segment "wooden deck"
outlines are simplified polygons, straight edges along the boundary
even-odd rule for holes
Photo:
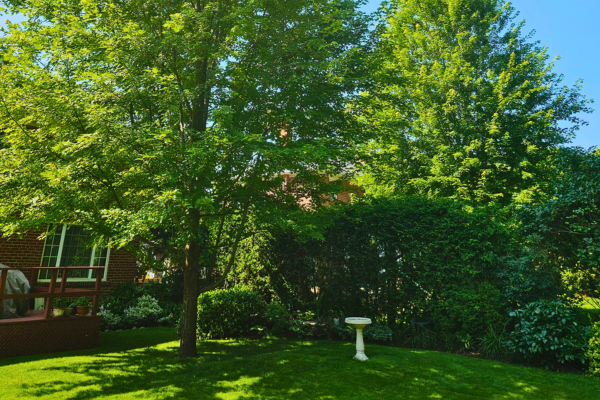
[[[17,270],[16,268],[0,269],[0,307],[3,300],[14,299],[26,299],[45,298],[44,310],[31,310],[26,317],[7,319],[0,319],[0,359],[15,357],[85,349],[98,347],[101,317],[96,315],[100,294],[100,283],[105,267],[33,267],[17,269],[23,272],[30,272],[30,283],[33,289],[27,294],[4,294],[8,272],[3,271]],[[53,299],[62,297],[69,298],[85,297],[92,297],[91,314],[83,316],[73,315],[69,317],[52,317]],[[69,270],[92,269],[98,270],[94,289],[71,288],[67,286]],[[39,270],[51,270],[51,277],[49,286],[37,286],[36,277]],[[58,272],[61,272],[60,286],[57,286]]]
[[[98,346],[101,316],[81,316],[61,317],[46,319],[43,314],[20,318],[0,320],[0,359],[16,357],[94,348]]]

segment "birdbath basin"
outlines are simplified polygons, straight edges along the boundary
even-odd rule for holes
[[[365,354],[364,349],[364,345],[363,336],[362,332],[365,326],[372,323],[371,319],[367,318],[355,317],[350,317],[345,319],[346,323],[353,326],[356,330],[356,348],[357,352],[353,359],[364,361],[368,360],[368,358]]]

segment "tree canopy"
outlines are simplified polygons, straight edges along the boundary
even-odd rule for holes
[[[553,72],[554,61],[549,60],[546,49],[524,32],[524,22],[516,22],[517,13],[511,5],[498,0],[393,0],[385,12],[379,28],[379,44],[373,60],[374,85],[363,98],[365,126],[380,132],[378,139],[369,145],[365,171],[361,181],[373,192],[414,193],[459,199],[472,206],[498,205],[502,207],[514,202],[526,203],[542,196],[548,189],[552,160],[558,146],[569,142],[581,124],[580,113],[590,111],[588,102],[582,95],[580,82],[570,88],[561,84],[562,77]]]

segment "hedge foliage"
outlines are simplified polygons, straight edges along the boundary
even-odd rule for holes
[[[264,314],[266,305],[262,298],[257,294],[246,288],[234,288],[232,289],[215,290],[200,295],[198,299],[198,308],[197,337],[201,339],[215,339],[230,338],[239,336],[250,331],[252,327],[258,324],[258,317]]]
[[[497,254],[508,240],[505,230],[484,215],[464,212],[460,206],[449,201],[407,197],[393,200],[364,203],[321,211],[314,216],[316,222],[325,225],[321,238],[305,240],[287,232],[274,232],[260,251],[257,264],[263,267],[257,274],[264,283],[266,274],[272,290],[281,301],[292,309],[314,309],[318,317],[331,310],[346,315],[362,315],[384,320],[391,326],[414,318],[424,313],[453,319],[451,299],[459,286],[473,293],[475,303],[481,286],[494,277]]]

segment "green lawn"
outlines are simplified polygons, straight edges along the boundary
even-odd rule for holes
[[[101,334],[101,348],[93,350],[0,361],[0,400],[25,398],[58,399],[245,399],[547,399],[600,399],[600,379],[576,375],[561,374],[437,352],[402,349],[367,344],[367,354],[372,359],[366,362],[353,361],[354,347],[352,343],[323,341],[251,340],[202,342],[198,344],[200,358],[181,361],[177,358],[177,337],[172,329],[157,328]]]

